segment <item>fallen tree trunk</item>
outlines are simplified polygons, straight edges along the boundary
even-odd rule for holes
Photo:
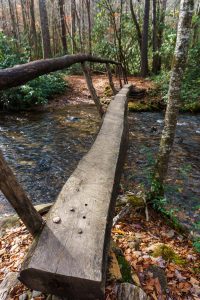
[[[4,159],[0,151],[0,189],[17,213],[31,234],[34,235],[40,231],[42,227],[43,222],[42,218],[36,210],[28,197],[21,186],[18,182],[14,174]]]
[[[66,297],[69,299],[84,300],[103,299],[105,283],[107,259],[108,250],[116,197],[126,152],[128,139],[127,110],[128,95],[131,85],[127,85],[119,92],[111,102],[105,115],[102,126],[96,140],[88,153],[80,162],[77,168],[65,184],[56,201],[48,215],[46,223],[41,233],[34,241],[21,270],[20,275],[20,280],[31,289],[39,290],[43,292]]]
[[[120,63],[112,60],[100,58],[85,54],[78,54],[76,55],[66,55],[58,58],[39,60],[9,68],[1,70],[0,73],[0,90],[8,89],[9,88],[24,84],[29,81],[42,75],[59,70],[67,68],[76,63],[82,63],[87,61],[90,62],[105,63],[109,63],[117,65],[120,65]]]

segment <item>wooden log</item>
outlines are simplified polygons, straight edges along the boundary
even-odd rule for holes
[[[107,62],[106,66],[108,77],[110,86],[112,90],[113,94],[113,95],[117,94],[117,90],[115,88],[112,78],[112,73],[109,65]]]
[[[67,68],[76,63],[80,63],[88,61],[90,62],[105,63],[109,63],[113,64],[120,65],[120,63],[112,60],[106,59],[101,58],[85,54],[79,54],[75,55],[66,55],[61,57],[50,59],[39,60],[9,68],[0,70],[0,90],[18,86],[23,84],[35,78],[48,73]]]
[[[127,85],[119,92],[111,102],[106,113],[99,133],[92,147],[85,157],[79,163],[77,168],[65,184],[54,205],[47,216],[47,220],[42,232],[35,240],[22,267],[19,279],[30,288],[59,296],[65,296],[69,299],[78,300],[103,299],[104,295],[105,278],[111,228],[115,202],[126,151],[128,139],[127,116],[127,95],[131,85]]]
[[[81,63],[83,72],[87,85],[89,91],[91,96],[94,101],[101,118],[103,117],[104,113],[104,111],[99,98],[97,94],[93,84],[91,75],[90,71],[86,65],[85,63]]]
[[[32,235],[35,235],[41,230],[43,223],[42,217],[40,215],[36,210],[28,197],[24,191],[22,187],[18,182],[14,174],[11,169],[7,164],[1,152],[0,153],[0,189],[17,213],[29,231]]]

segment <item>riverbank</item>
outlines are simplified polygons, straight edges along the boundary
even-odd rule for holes
[[[167,300],[171,299],[178,300],[199,299],[200,293],[199,281],[200,259],[200,255],[196,253],[190,241],[183,235],[174,230],[165,222],[161,216],[151,209],[149,211],[149,221],[146,220],[144,209],[133,206],[129,211],[129,213],[114,226],[112,230],[112,248],[117,258],[120,269],[116,271],[116,264],[111,274],[108,274],[106,288],[106,300],[123,300],[118,298],[116,292],[121,282],[128,282],[143,289],[150,298],[156,300],[156,299]],[[4,233],[0,239],[0,256],[1,260],[0,265],[0,283],[6,278],[10,279],[15,278],[10,291],[10,295],[8,299],[12,300],[31,299],[37,300],[52,299],[51,296],[43,294],[39,292],[29,290],[22,284],[16,280],[16,276],[33,239],[24,226],[19,220],[15,220],[10,228],[11,221],[7,223],[8,227],[4,227]],[[116,208],[116,215],[121,208],[119,207],[120,199]],[[44,206],[45,210],[48,207]],[[0,287],[0,293],[2,292]]]

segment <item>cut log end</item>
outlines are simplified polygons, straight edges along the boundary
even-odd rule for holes
[[[57,296],[64,296],[68,299],[79,300],[100,300],[104,299],[104,288],[101,281],[97,281],[87,280],[83,278],[68,277],[57,274],[52,275],[51,273],[48,273],[41,270],[37,270],[32,268],[28,269],[22,271],[18,279],[22,282],[27,286],[31,286],[35,290],[39,290],[44,293],[47,291],[51,294],[55,294],[55,291]],[[78,299],[77,297],[78,294]]]

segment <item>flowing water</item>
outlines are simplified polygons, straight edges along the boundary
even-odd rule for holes
[[[0,147],[7,161],[14,171],[18,179],[22,184],[34,203],[41,203],[54,201],[64,183],[70,175],[83,155],[88,151],[94,140],[99,127],[100,122],[95,107],[91,105],[73,105],[60,110],[49,112],[37,112],[14,114],[0,114]],[[178,215],[182,222],[191,227],[199,221],[200,193],[200,115],[194,115],[184,114],[180,116],[177,131],[174,148],[171,158],[167,183],[166,194],[169,201],[169,207],[175,208]],[[130,137],[128,155],[123,178],[126,189],[136,189],[138,185],[142,183],[147,187],[150,183],[150,172],[153,165],[158,146],[163,123],[163,115],[160,113],[154,113],[145,112],[141,113],[129,113]],[[0,215],[12,213],[12,210],[4,196],[0,193]]]
[[[72,105],[64,109],[58,110],[54,112],[38,112],[14,114],[0,114],[0,148],[9,164],[13,169],[18,179],[32,200],[34,204],[50,202],[54,201],[66,180],[72,173],[82,156],[89,149],[93,142],[99,127],[99,119],[94,106],[89,105],[79,106]],[[0,215],[12,213],[12,209],[2,194],[0,194]]]

